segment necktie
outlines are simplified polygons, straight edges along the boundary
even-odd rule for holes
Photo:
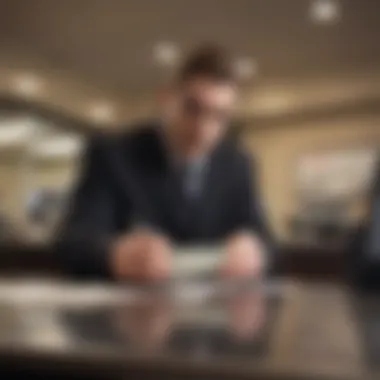
[[[199,201],[201,193],[202,181],[202,168],[194,164],[187,164],[182,166],[180,171],[181,207],[181,213],[185,235],[189,237],[194,235],[194,232],[198,222],[199,208]]]

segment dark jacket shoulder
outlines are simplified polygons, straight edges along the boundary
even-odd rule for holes
[[[100,150],[115,149],[123,150],[130,149],[139,150],[147,147],[153,143],[157,143],[159,136],[159,128],[157,123],[151,122],[149,123],[140,123],[130,127],[120,128],[120,130],[113,132],[97,132],[90,136],[88,146],[92,149]]]
[[[225,172],[237,176],[245,175],[251,176],[255,169],[256,165],[254,156],[245,150],[243,146],[238,141],[234,140],[226,139],[221,145],[218,150],[217,155],[217,159],[223,168]]]
[[[125,161],[132,163],[137,163],[141,165],[148,162],[153,162],[162,155],[162,151],[160,143],[160,136],[158,124],[153,122],[135,124],[127,128],[122,128],[118,131],[112,132],[98,132],[90,136],[87,145],[85,160],[97,161],[99,163],[108,163],[116,161],[120,162]]]

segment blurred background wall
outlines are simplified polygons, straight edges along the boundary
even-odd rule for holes
[[[266,199],[270,216],[277,233],[283,238],[287,238],[289,234],[288,228],[289,220],[299,209],[299,200],[296,189],[296,177],[295,173],[297,160],[305,153],[328,149],[332,150],[365,146],[379,146],[380,140],[380,117],[369,114],[365,116],[351,117],[344,116],[328,121],[328,126],[323,122],[317,120],[305,122],[302,126],[288,127],[248,133],[250,145],[260,158],[262,166],[262,191]],[[363,216],[361,210],[359,216]]]
[[[88,135],[99,129],[111,132],[118,128],[128,128],[136,120],[155,115],[155,93],[169,79],[183,54],[204,41],[220,42],[233,51],[244,82],[238,115],[238,133],[242,141],[258,158],[260,169],[260,183],[270,219],[278,236],[285,240],[292,240],[294,223],[314,215],[304,190],[301,198],[298,169],[304,157],[334,152],[368,151],[374,158],[366,163],[373,166],[380,139],[380,51],[378,41],[380,30],[380,3],[372,0],[195,0],[191,1],[177,0],[81,0],[49,1],[1,0],[0,5],[0,211],[2,216],[25,235],[30,235],[31,227],[30,213],[42,193],[52,193],[57,205],[69,190],[79,170],[81,153]],[[365,213],[365,200],[368,189],[364,183],[362,191],[349,197],[341,196],[344,206],[340,206],[341,224],[345,224],[352,213],[352,224]],[[327,201],[333,199],[321,186],[319,199]],[[351,185],[341,185],[342,195],[347,190]],[[306,177],[316,168],[310,165]],[[328,223],[331,214],[323,216]]]

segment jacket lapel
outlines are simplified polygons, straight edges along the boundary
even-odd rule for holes
[[[220,169],[220,150],[216,149],[211,156],[208,162],[205,175],[203,179],[202,189],[197,203],[197,222],[194,227],[194,235],[201,240],[210,235],[210,229],[215,223],[218,216],[217,214],[221,191],[221,175],[222,173]]]

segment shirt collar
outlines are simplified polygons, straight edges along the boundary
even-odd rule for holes
[[[183,159],[183,160],[176,157],[168,143],[167,138],[165,134],[164,128],[161,123],[158,128],[158,134],[162,144],[163,148],[164,154],[170,166],[175,167],[184,165],[187,166],[189,165],[191,168],[195,168],[196,170],[200,170],[206,166],[209,160],[210,155],[208,154],[200,155],[195,157],[191,157]]]

